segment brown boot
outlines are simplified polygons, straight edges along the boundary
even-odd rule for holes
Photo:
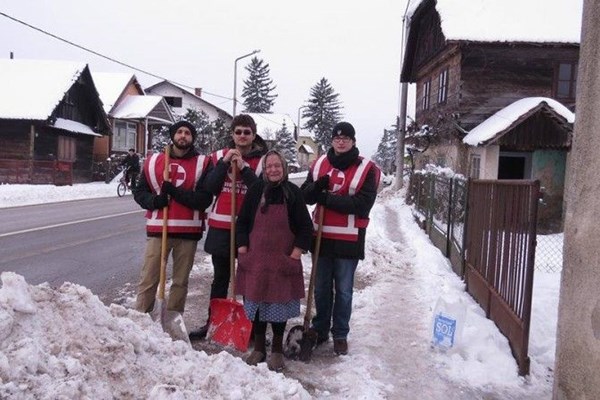
[[[266,339],[264,334],[260,335],[255,333],[254,338],[254,348],[252,352],[245,361],[249,365],[257,365],[257,364],[265,361],[266,357]]]
[[[267,363],[268,368],[273,371],[278,372],[282,371],[285,367],[284,359],[282,353],[271,353],[268,358]]]
[[[348,353],[348,347],[347,340],[345,339],[334,339],[334,351],[336,355],[347,355]]]
[[[279,371],[283,370],[285,366],[284,362],[283,353],[283,335],[273,335],[273,338],[271,348],[271,354],[268,358],[267,365],[270,370],[279,372]]]

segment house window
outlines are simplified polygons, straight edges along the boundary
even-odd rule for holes
[[[76,142],[75,138],[71,137],[63,136],[58,136],[58,161],[67,161],[74,162],[76,159]]]
[[[166,96],[164,98],[167,103],[168,104],[172,107],[181,108],[182,106],[182,97],[178,97]]]
[[[471,155],[470,158],[470,175],[469,173],[470,178],[475,179],[479,179],[480,177],[481,158],[480,155]]]
[[[422,106],[422,110],[428,110],[430,105],[430,97],[431,81],[429,78],[423,85],[423,91]]]
[[[561,99],[575,99],[576,89],[577,74],[578,62],[573,62],[569,63],[565,62],[558,65],[555,75],[555,97]]]
[[[438,155],[437,158],[437,165],[440,167],[446,167],[446,160],[444,155]]]
[[[120,121],[116,121],[114,130],[113,134],[112,145],[112,151],[126,151],[130,148],[136,148],[135,144],[136,140],[136,124],[127,122]]]
[[[439,80],[438,95],[438,103],[441,104],[446,102],[448,94],[448,77],[449,73],[448,68],[447,68],[440,72],[438,82]]]

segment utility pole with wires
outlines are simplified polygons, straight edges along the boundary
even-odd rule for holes
[[[407,20],[407,16],[410,0],[408,0],[402,22],[401,64],[399,81],[400,83],[400,89],[399,98],[400,96],[398,117],[396,122],[397,136],[396,169],[396,173],[394,185],[394,189],[399,191],[403,186],[404,158],[404,145],[406,130],[407,99],[408,95],[408,82],[402,82],[401,72],[404,59],[404,52],[406,47],[406,43],[409,24]]]

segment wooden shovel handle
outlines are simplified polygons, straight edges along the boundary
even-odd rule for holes
[[[165,296],[166,274],[167,254],[168,211],[168,205],[163,208],[162,232],[161,243],[161,261],[160,274],[159,289],[158,298],[163,301]],[[170,147],[167,145],[165,148],[164,153],[165,157],[164,158],[165,163],[164,166],[163,177],[165,181],[169,181]]]
[[[236,250],[235,246],[236,240],[235,236],[236,234],[236,216],[237,210],[236,206],[237,178],[237,165],[236,161],[232,161],[231,164],[232,173],[231,196],[231,210],[230,215],[231,219],[230,224],[230,298],[235,300],[235,256]]]
[[[311,316],[312,310],[312,306],[314,295],[314,289],[316,277],[316,273],[317,265],[320,249],[322,235],[323,225],[323,220],[325,211],[325,207],[322,205],[320,205],[318,211],[318,223],[317,234],[315,242],[315,247],[312,256],[312,265],[309,283],[309,286],[307,298],[306,311],[304,319],[304,331],[306,332],[310,325]]]

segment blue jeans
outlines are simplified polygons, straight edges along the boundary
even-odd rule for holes
[[[334,339],[345,339],[349,331],[349,321],[351,316],[353,291],[354,276],[358,263],[359,259],[346,259],[326,257],[318,257],[315,285],[315,300],[316,314],[312,321],[313,328],[318,333],[320,337],[328,337],[330,328]]]

